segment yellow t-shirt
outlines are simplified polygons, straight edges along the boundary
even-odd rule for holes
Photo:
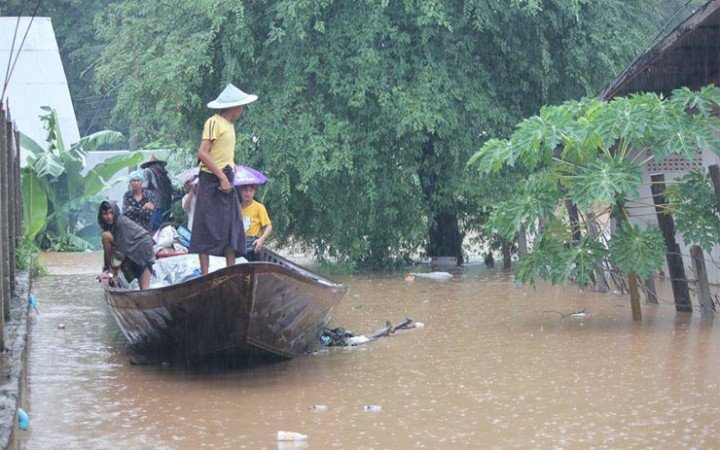
[[[214,141],[210,150],[210,155],[213,161],[221,170],[225,167],[229,165],[234,169],[235,168],[234,159],[234,152],[236,140],[235,132],[233,124],[216,114],[206,121],[203,130],[202,139]],[[212,173],[201,161],[200,166],[200,170],[205,172]]]
[[[251,204],[242,208],[242,212],[245,235],[248,237],[259,237],[261,234],[261,229],[265,227],[271,223],[268,215],[266,209],[263,204],[253,200]]]

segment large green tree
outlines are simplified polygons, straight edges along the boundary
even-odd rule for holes
[[[111,4],[97,24],[107,45],[95,72],[102,86],[117,91],[117,111],[128,117],[147,139],[171,140],[195,150],[206,111],[203,105],[230,80],[261,98],[243,117],[236,158],[266,170],[273,179],[265,199],[280,231],[324,254],[344,256],[372,265],[422,248],[428,254],[462,257],[463,225],[476,224],[472,214],[491,199],[473,190],[464,161],[490,136],[507,135],[516,121],[547,103],[594,93],[647,45],[658,28],[656,11],[643,0],[609,0],[601,2],[579,0],[333,1],[233,1],[189,0],[180,2],[128,0]]]

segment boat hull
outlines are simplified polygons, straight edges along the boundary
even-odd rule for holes
[[[191,360],[215,356],[238,356],[260,351],[285,358],[295,357],[317,344],[323,329],[329,322],[338,303],[347,290],[347,286],[333,283],[270,252],[262,254],[266,261],[245,263],[221,269],[204,276],[170,286],[142,291],[106,288],[105,299],[112,313],[127,339],[136,348],[169,356],[175,359]]]

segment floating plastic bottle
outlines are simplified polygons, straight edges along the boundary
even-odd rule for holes
[[[421,322],[415,322],[415,328],[424,328],[425,326],[425,324]]]
[[[34,294],[32,293],[30,293],[28,297],[28,304],[29,308],[34,309],[37,314],[38,311],[37,304],[37,300]]]
[[[310,409],[316,411],[326,411],[328,410],[328,406],[326,405],[315,405],[310,408]]]
[[[284,431],[277,431],[277,441],[304,441],[308,439],[307,435],[298,432]]]
[[[382,407],[378,405],[365,405],[362,409],[366,412],[380,412],[382,409]]]
[[[18,408],[17,412],[18,418],[18,426],[21,430],[25,430],[29,427],[30,421],[28,414],[21,408]]]

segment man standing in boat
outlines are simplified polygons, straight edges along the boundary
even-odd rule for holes
[[[257,100],[257,96],[246,93],[229,83],[216,100],[208,103],[208,107],[220,111],[205,122],[201,143],[198,150],[199,168],[199,181],[196,194],[196,206],[193,222],[193,229],[189,251],[199,254],[201,271],[203,275],[208,273],[209,255],[225,256],[227,265],[235,264],[236,256],[245,254],[245,237],[239,199],[232,183],[235,168],[234,153],[236,140],[233,123],[240,118],[246,105]]]

